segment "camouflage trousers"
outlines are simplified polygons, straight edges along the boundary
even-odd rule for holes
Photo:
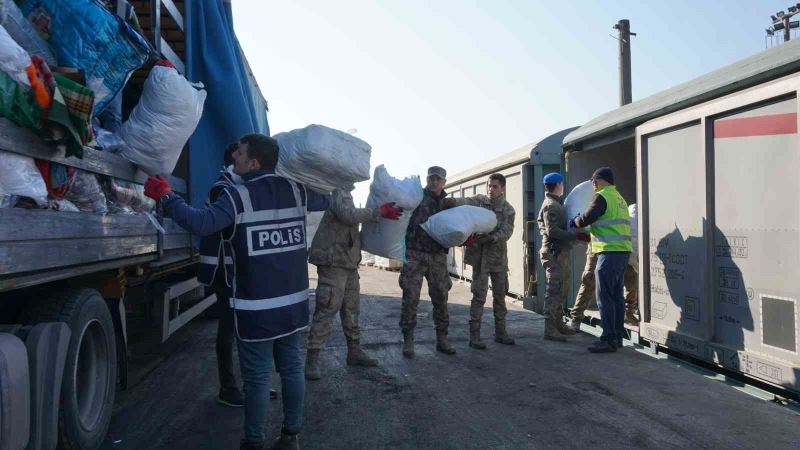
[[[358,270],[326,266],[317,266],[318,282],[316,293],[315,308],[309,335],[307,348],[312,349],[321,349],[325,341],[331,334],[335,315],[340,314],[343,331],[348,341],[358,341],[360,337],[360,330],[358,321],[360,309],[360,286]]]
[[[483,272],[479,266],[474,266],[471,286],[471,290],[473,297],[471,301],[469,325],[471,331],[476,331],[480,330],[481,322],[487,295],[489,281],[491,278],[493,301],[493,311],[496,328],[501,328],[505,329],[506,322],[507,310],[505,299],[508,288],[507,272]]]
[[[556,321],[561,321],[563,316],[563,306],[565,302],[567,293],[567,283],[570,278],[569,259],[569,253],[561,251],[556,257],[547,252],[541,252],[540,255],[546,278],[546,295],[544,305],[544,314],[546,319]]]
[[[418,303],[419,303],[423,277],[427,280],[429,293],[433,307],[433,318],[437,332],[446,332],[449,325],[449,317],[447,305],[448,295],[452,282],[447,269],[447,254],[439,253],[430,253],[407,250],[407,261],[403,266],[399,279],[399,284],[403,292],[401,317],[399,325],[403,331],[409,331],[414,329],[416,325]]]
[[[575,302],[570,312],[571,317],[577,319],[582,319],[586,310],[595,299],[596,295],[596,290],[595,271],[597,263],[598,254],[592,253],[587,254],[586,262],[582,276],[581,285],[578,291]],[[632,265],[628,264],[624,273],[624,279],[626,310],[626,318],[632,317],[636,316],[638,309],[638,272]]]

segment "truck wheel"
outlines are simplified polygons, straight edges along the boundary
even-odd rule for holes
[[[53,295],[42,297],[23,312],[22,323],[30,325],[43,322],[64,322],[70,327],[72,334],[69,344],[63,378],[59,410],[59,448],[70,450],[98,449],[102,443],[109,427],[115,395],[117,362],[115,336],[113,322],[104,300],[98,292],[92,289],[64,289]]]

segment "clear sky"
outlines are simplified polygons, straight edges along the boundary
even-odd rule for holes
[[[269,106],[269,120],[272,134],[318,123],[346,131],[353,129],[373,147],[372,166],[384,164],[393,176],[424,175],[429,165],[441,165],[454,174],[570,126],[577,126],[618,106],[617,42],[612,27],[620,18],[631,20],[632,40],[633,99],[640,99],[763,50],[771,15],[792,3],[772,0],[692,1],[646,1],[422,0],[369,1],[365,0],[233,0],[235,30]],[[369,184],[357,184],[356,203],[365,202]]]

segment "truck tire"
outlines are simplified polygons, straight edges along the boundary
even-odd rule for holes
[[[65,322],[72,331],[69,343],[63,377],[59,409],[59,448],[67,450],[93,450],[101,447],[110,423],[115,395],[117,362],[115,334],[112,318],[104,300],[95,289],[62,289],[54,294],[44,295],[23,311],[21,319],[24,324],[31,325],[43,322]],[[42,295],[47,291],[38,291]]]

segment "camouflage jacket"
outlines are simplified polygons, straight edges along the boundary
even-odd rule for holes
[[[555,255],[563,251],[567,251],[571,249],[573,241],[576,241],[576,233],[571,231],[567,231],[567,227],[566,212],[562,203],[556,196],[547,193],[541,208],[537,219],[539,231],[543,238],[541,252]]]
[[[419,206],[415,209],[410,219],[406,234],[406,248],[427,253],[448,253],[448,249],[442,246],[435,241],[422,229],[420,225],[428,220],[428,218],[441,210],[441,202],[447,195],[444,189],[440,195],[435,197],[427,189],[423,189],[423,199]]]
[[[327,266],[356,269],[361,259],[361,246],[359,230],[359,224],[363,222],[376,221],[380,218],[380,210],[367,208],[355,208],[351,192],[339,189],[332,193],[331,206],[324,214],[309,251],[309,262],[318,266]]]
[[[482,272],[504,272],[508,269],[507,243],[514,231],[515,209],[506,201],[504,196],[494,200],[483,194],[468,198],[456,199],[456,206],[467,205],[480,207],[494,211],[497,218],[497,226],[489,235],[494,242],[479,244],[475,243],[466,247],[464,259],[465,263],[477,268]]]

